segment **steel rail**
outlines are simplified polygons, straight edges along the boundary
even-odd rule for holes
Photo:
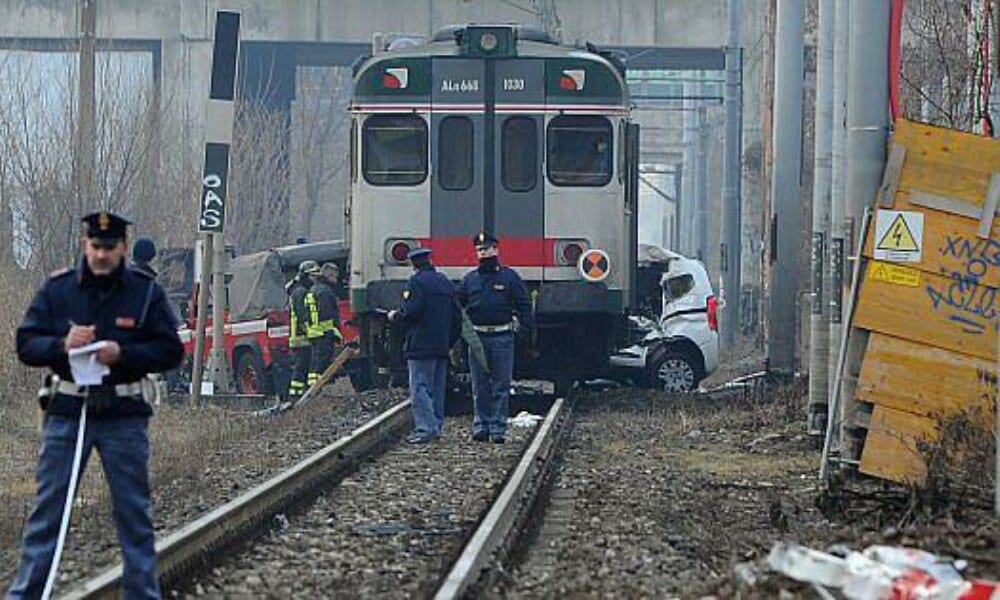
[[[253,532],[272,522],[277,515],[316,495],[317,491],[340,481],[363,459],[375,453],[389,442],[399,438],[410,422],[410,400],[399,403],[369,422],[290,468],[158,541],[156,545],[157,562],[161,584],[167,589],[193,569],[205,565],[208,552],[216,552],[246,540]],[[84,583],[64,596],[75,600],[118,597],[121,593],[122,565],[118,564]]]
[[[484,565],[497,551],[514,530],[520,514],[530,509],[530,502],[523,502],[528,495],[532,496],[540,488],[543,478],[537,475],[545,472],[554,454],[555,443],[560,429],[557,425],[565,412],[565,401],[561,398],[555,401],[514,471],[489,511],[482,520],[435,594],[435,600],[448,600],[460,598],[479,577]]]

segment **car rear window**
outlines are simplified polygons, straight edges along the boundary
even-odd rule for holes
[[[688,274],[684,274],[667,279],[663,286],[667,296],[671,299],[677,299],[684,296],[692,290],[694,286],[694,280],[692,275]]]

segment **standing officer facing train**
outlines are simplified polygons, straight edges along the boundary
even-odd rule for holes
[[[36,476],[38,485],[35,503],[24,530],[22,555],[17,575],[9,591],[9,598],[36,598],[42,594],[54,554],[71,471],[81,410],[88,411],[79,469],[83,469],[92,449],[97,448],[110,490],[113,516],[124,561],[123,586],[126,598],[159,598],[148,468],[149,453],[148,418],[153,414],[141,381],[149,373],[166,371],[180,365],[184,350],[177,333],[177,324],[161,287],[145,273],[125,266],[127,220],[108,212],[97,212],[84,217],[83,257],[78,268],[54,273],[36,294],[16,334],[17,355],[25,365],[51,368],[49,392],[43,401],[45,416]],[[80,386],[73,382],[67,351],[98,341],[106,343],[96,354],[96,360],[111,369],[100,385]]]
[[[461,311],[455,298],[455,287],[449,279],[433,267],[430,248],[416,248],[407,253],[414,270],[403,293],[403,303],[399,309],[390,311],[387,317],[390,322],[403,322],[407,327],[404,353],[407,360],[414,425],[413,433],[406,440],[412,444],[424,444],[441,437],[443,425],[448,357],[450,348],[458,339],[461,329]]]
[[[457,287],[456,292],[459,303],[465,307],[484,348],[488,364],[488,373],[470,353],[469,363],[472,379],[475,410],[473,440],[505,443],[510,386],[513,372],[515,349],[515,316],[519,325],[527,334],[534,326],[532,308],[526,289],[519,275],[512,269],[501,264],[499,258],[499,241],[489,233],[483,232],[472,238],[479,266],[464,277]]]

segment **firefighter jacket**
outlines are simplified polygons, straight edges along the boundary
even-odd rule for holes
[[[312,339],[323,337],[326,333],[332,333],[338,340],[342,338],[339,328],[339,316],[338,297],[332,285],[326,281],[322,279],[315,282],[305,297],[305,301],[309,314],[309,318],[306,329],[307,338]]]
[[[177,367],[182,361],[184,349],[177,332],[177,323],[162,288],[146,274],[126,267],[124,261],[108,276],[95,276],[83,259],[79,269],[67,269],[52,275],[35,295],[16,333],[17,355],[24,364],[35,367],[47,367],[64,382],[72,382],[72,374],[63,342],[73,324],[96,326],[96,340],[116,341],[120,348],[120,356],[100,386],[88,386],[90,400],[107,399],[110,405],[100,413],[100,418],[151,415],[152,408],[139,397],[117,397],[116,385],[140,382],[148,373],[163,372]],[[47,411],[51,414],[74,418],[79,416],[83,398],[59,393],[49,400]]]
[[[306,300],[311,284],[308,277],[297,277],[288,285],[289,322],[289,347],[300,347],[308,344],[307,335],[307,326],[310,321],[310,315]]]

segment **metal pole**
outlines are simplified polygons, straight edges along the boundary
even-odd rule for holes
[[[722,225],[720,266],[723,274],[724,288],[723,317],[720,324],[723,346],[731,349],[735,342],[739,315],[739,303],[741,295],[741,254],[742,250],[741,221],[742,133],[742,87],[741,0],[728,0],[728,32],[726,54],[725,114],[726,122],[724,168],[724,180],[722,194]]]
[[[76,158],[76,180],[80,202],[78,214],[83,214],[94,201],[93,175],[95,162],[95,71],[96,45],[96,0],[80,0],[80,41],[78,87],[79,98],[78,113],[78,144]]]
[[[683,85],[685,99],[683,101],[683,125],[682,134],[683,158],[681,208],[680,214],[683,220],[680,229],[680,253],[689,256],[694,256],[697,248],[696,232],[697,200],[697,142],[698,138],[697,115],[695,100],[687,99],[694,94],[694,87],[692,83],[686,81]]]
[[[213,245],[212,276],[212,316],[213,320],[212,339],[208,361],[209,372],[215,393],[230,393],[232,389],[232,378],[226,354],[225,336],[224,332],[226,303],[225,274],[227,259],[224,239],[222,234],[212,234],[208,237],[214,238]]]
[[[832,200],[830,218],[831,240],[829,252],[829,343],[828,372],[835,375],[842,333],[844,286],[846,190],[846,110],[848,47],[850,1],[843,0],[836,3],[833,75],[834,79],[832,137],[832,179],[831,184]],[[828,419],[839,420],[840,415],[830,413]],[[833,395],[831,377],[829,394]],[[828,403],[834,404],[831,398]]]
[[[856,233],[865,207],[871,204],[880,185],[886,157],[887,135],[889,126],[888,55],[890,3],[853,0],[850,18],[850,29],[847,104],[847,215],[855,225],[855,232],[851,232],[852,245],[851,254],[861,257],[857,249],[863,242]],[[844,418],[841,432],[842,448],[848,458],[853,458],[857,451],[848,435],[855,409],[853,399],[867,338],[867,332],[847,329],[847,355],[842,376],[841,397]],[[857,260],[851,269],[859,270],[861,261]]]
[[[707,109],[701,105],[697,110],[698,118],[697,141],[697,218],[696,222],[697,228],[697,247],[696,257],[703,262],[707,262],[709,245],[708,226],[708,168],[707,164],[708,152]]]
[[[824,434],[827,416],[829,341],[828,306],[826,301],[827,287],[824,282],[825,260],[829,235],[831,176],[833,80],[834,0],[820,0],[819,9],[815,119],[814,175],[812,217],[811,267],[812,295],[810,317],[810,350],[809,373],[808,429],[809,435],[820,436]]]
[[[212,249],[213,235],[204,235],[201,241],[197,259],[200,265],[196,314],[195,339],[195,345],[192,378],[191,403],[196,406],[201,400],[201,388],[204,372],[205,340],[208,306],[208,293],[212,261]]]
[[[798,265],[801,246],[800,209],[800,184],[803,87],[803,29],[804,11],[803,0],[778,0],[777,5],[774,112],[774,164],[771,185],[771,285],[767,339],[767,355],[770,367],[780,373],[793,374],[796,367],[796,325],[798,321],[796,306],[799,276]]]

